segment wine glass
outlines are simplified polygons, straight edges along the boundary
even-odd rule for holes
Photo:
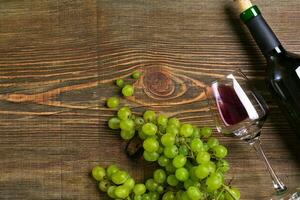
[[[259,93],[250,85],[248,80],[241,70],[236,70],[220,79],[211,83],[206,89],[206,93],[210,110],[216,124],[217,131],[226,134],[230,134],[243,140],[253,147],[256,151],[260,158],[264,161],[265,165],[268,170],[272,180],[275,193],[271,198],[273,200],[300,200],[300,193],[299,189],[292,190],[288,189],[276,174],[265,155],[261,145],[260,138],[261,130],[268,113],[268,107],[265,101]]]

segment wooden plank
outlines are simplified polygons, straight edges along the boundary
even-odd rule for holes
[[[1,41],[0,54],[0,72],[1,148],[0,164],[1,168],[0,189],[0,199],[66,199],[70,197],[78,198],[93,199],[98,196],[98,191],[93,187],[93,183],[88,177],[86,173],[81,174],[74,172],[72,176],[82,177],[81,182],[70,183],[67,159],[71,157],[79,162],[89,151],[85,146],[98,150],[99,146],[97,140],[85,143],[85,132],[92,138],[98,137],[98,130],[99,112],[94,110],[98,108],[99,98],[97,91],[98,79],[97,28],[97,6],[96,1],[44,1],[1,1],[0,34]],[[91,160],[85,162],[88,166],[85,171],[90,169]],[[76,195],[75,190],[85,193]],[[76,151],[76,146],[85,151]],[[82,181],[89,185],[80,184]]]
[[[128,76],[136,69],[143,71],[143,78],[135,83],[136,92],[134,97],[122,100],[122,104],[128,104],[137,113],[142,113],[146,108],[166,113],[199,126],[214,124],[208,112],[203,89],[210,82],[237,67],[241,67],[263,94],[271,108],[271,113],[263,129],[262,139],[266,153],[275,169],[288,185],[297,185],[300,177],[300,149],[298,141],[264,85],[264,74],[265,62],[250,36],[231,9],[231,4],[226,0],[188,0],[183,2],[167,0],[163,1],[130,0],[114,1],[107,0],[69,1],[26,0],[0,2],[0,170],[0,199],[108,199],[100,193],[89,176],[90,169],[97,164],[108,165],[114,162],[128,171],[140,181],[150,176],[153,166],[141,161],[136,163],[128,159],[124,153],[125,143],[121,141],[116,132],[108,130],[106,122],[116,111],[105,108],[105,100],[119,92],[112,82],[116,79],[123,77],[128,82],[132,81]],[[271,182],[262,162],[257,159],[254,151],[241,141],[215,134],[230,150],[229,160],[232,168],[227,178],[234,178],[233,184],[241,189],[243,200],[266,199],[271,192]],[[258,3],[266,18],[278,36],[290,50],[299,53],[299,29],[300,3],[296,0],[289,1],[263,0]]]

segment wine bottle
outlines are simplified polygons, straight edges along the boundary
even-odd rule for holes
[[[250,0],[235,0],[238,6],[241,20],[245,23],[264,56],[267,62],[267,84],[273,94],[276,98],[282,111],[286,114],[287,118],[291,125],[300,136],[300,56],[290,53],[285,50],[276,36],[263,17],[258,7],[252,4]]]

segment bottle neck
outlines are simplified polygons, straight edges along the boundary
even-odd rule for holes
[[[264,56],[267,58],[272,54],[274,56],[281,53],[285,52],[285,51],[280,42],[261,14],[261,13],[257,6],[253,6],[248,9],[243,12],[242,12],[240,16],[242,20],[247,26],[253,37],[260,49]]]

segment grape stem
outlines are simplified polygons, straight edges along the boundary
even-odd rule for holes
[[[224,189],[223,187],[216,199],[216,200],[220,200],[219,199],[224,191]]]
[[[190,151],[191,155],[191,158],[194,158],[194,156],[193,152],[191,148],[186,141],[182,141],[182,143],[184,143]]]
[[[225,189],[230,195],[234,200],[240,200],[236,198],[232,193],[230,189],[227,185],[221,184],[223,185],[223,189]]]

